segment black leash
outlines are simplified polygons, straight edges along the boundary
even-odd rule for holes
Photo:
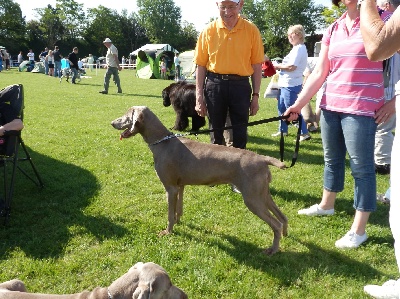
[[[231,129],[237,126],[242,126],[244,125],[249,126],[253,126],[265,123],[276,121],[283,121],[289,118],[289,116],[277,116],[279,117],[274,117],[266,119],[250,122],[246,124],[238,124],[225,127],[216,129],[212,129],[196,131],[187,133],[187,135],[194,135],[196,136],[200,134],[204,134],[213,132],[218,131]],[[296,139],[295,149],[292,157],[292,161],[289,167],[293,167],[297,161],[300,142],[301,128],[302,117],[300,114],[298,117],[298,123],[299,125],[297,134]],[[284,159],[284,138],[283,133],[281,130],[280,145],[280,159],[282,163]]]

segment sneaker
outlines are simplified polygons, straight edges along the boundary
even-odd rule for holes
[[[300,135],[299,141],[301,142],[306,141],[311,139],[311,136],[308,134],[304,134]]]
[[[277,132],[273,134],[270,135],[273,137],[277,137],[281,136],[281,132]],[[283,132],[283,135],[284,137],[288,135],[288,133],[287,132]]]
[[[390,204],[390,200],[384,196],[386,195],[384,194],[377,194],[377,197],[376,198],[378,202],[382,202],[384,204]]]
[[[391,166],[390,164],[375,164],[375,172],[379,174],[385,175],[390,174],[390,170]]]
[[[329,216],[334,214],[334,209],[330,209],[326,210],[320,208],[318,204],[316,204],[308,208],[300,210],[298,212],[299,215],[314,216]]]
[[[108,92],[104,90],[100,91],[99,92],[99,93],[104,94],[108,94]]]
[[[335,242],[335,246],[340,249],[353,249],[358,247],[364,242],[368,239],[367,234],[365,233],[361,236],[352,231],[348,231],[345,235],[345,236]]]
[[[381,286],[377,285],[368,285],[364,286],[364,292],[373,297],[377,299],[398,299],[399,297],[399,293],[400,289],[399,286],[399,282],[394,280],[390,280],[386,282]]]
[[[240,194],[241,194],[240,190],[234,185],[231,185],[231,189],[233,193],[234,192]]]

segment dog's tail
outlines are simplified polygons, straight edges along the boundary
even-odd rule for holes
[[[266,160],[268,165],[271,165],[276,167],[280,169],[284,169],[287,168],[285,164],[279,160],[275,158],[267,156],[265,156]]]

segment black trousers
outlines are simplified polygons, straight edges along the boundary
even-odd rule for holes
[[[230,117],[232,126],[234,126],[232,130],[233,140],[233,147],[245,149],[247,142],[247,125],[249,118],[250,101],[252,90],[248,78],[241,80],[225,80],[211,77],[207,77],[204,89],[204,94],[206,102],[210,127],[217,129],[225,127],[226,117],[229,110]],[[223,130],[218,130],[214,132],[214,139],[213,143],[223,145],[225,144],[223,134]]]

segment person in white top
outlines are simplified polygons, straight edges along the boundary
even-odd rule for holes
[[[34,63],[34,54],[32,50],[33,49],[30,49],[27,55],[28,59],[31,63]]]
[[[110,81],[111,75],[113,75],[113,80],[117,86],[118,90],[117,93],[122,93],[122,90],[120,84],[119,71],[121,71],[122,67],[120,66],[120,62],[118,58],[118,52],[117,48],[113,45],[111,40],[110,38],[106,38],[103,42],[103,43],[108,49],[106,56],[106,60],[107,70],[105,74],[104,81],[104,88],[101,92],[100,90],[99,93],[104,94],[108,94],[109,83]]]
[[[306,68],[308,55],[306,47],[304,44],[305,32],[302,25],[295,25],[288,28],[288,40],[293,47],[287,56],[283,59],[282,63],[274,63],[275,68],[279,71],[279,79],[278,84],[279,88],[278,97],[278,109],[279,115],[283,115],[286,110],[295,102],[302,88],[303,78],[303,73]],[[308,134],[307,126],[302,118],[301,127],[301,134],[300,141],[308,140],[312,137]],[[281,136],[281,131],[285,137],[288,133],[288,126],[285,121],[281,121],[278,132],[271,135],[274,137]]]

